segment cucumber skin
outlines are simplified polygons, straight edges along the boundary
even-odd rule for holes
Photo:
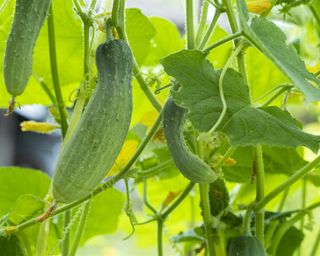
[[[51,0],[17,0],[16,3],[14,19],[8,38],[6,45],[4,64],[4,79],[7,90],[11,95],[16,96],[22,94],[28,82],[32,72],[33,50],[41,28],[42,27],[47,16]]]
[[[58,202],[69,203],[87,195],[101,182],[114,163],[118,155],[125,140],[130,124],[132,112],[132,89],[131,87],[133,63],[132,56],[129,46],[122,40],[112,40],[99,46],[96,52],[96,63],[98,71],[98,84],[73,134],[61,151],[57,164],[53,180],[53,195]]]
[[[176,105],[173,100],[169,98],[166,103],[164,109],[163,115],[163,119],[164,131],[167,142],[168,148],[177,167],[184,176],[188,179],[194,182],[199,183],[211,183],[217,179],[217,175],[215,173],[208,164],[207,164],[196,155],[192,153],[186,144],[183,134],[183,131],[187,110]]]
[[[255,237],[242,235],[233,239],[230,244],[228,252],[228,256],[266,256],[266,254],[264,249],[260,241]]]

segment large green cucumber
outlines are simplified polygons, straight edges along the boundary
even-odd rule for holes
[[[99,46],[96,52],[96,63],[98,71],[98,83],[93,95],[90,99],[81,119],[77,125],[73,134],[61,151],[57,164],[53,180],[53,195],[58,202],[68,203],[87,195],[99,184],[111,168],[115,161],[125,140],[130,124],[132,112],[132,95],[131,89],[133,61],[130,49],[126,42],[119,40],[111,40]]]
[[[255,237],[251,236],[242,235],[233,239],[230,244],[228,252],[228,256],[266,256],[265,250],[264,249],[260,241]]]
[[[11,95],[16,96],[22,94],[29,80],[32,70],[33,52],[36,40],[47,16],[51,0],[16,0],[16,3],[14,19],[7,41],[4,62],[4,78],[7,90]]]
[[[176,105],[173,100],[169,98],[166,103],[164,108],[163,117],[164,131],[168,146],[168,147],[176,166],[185,177],[194,182],[199,183],[210,183],[217,179],[217,174],[211,169],[212,168],[196,155],[192,153],[186,144],[183,134],[183,131],[186,115],[187,110]]]

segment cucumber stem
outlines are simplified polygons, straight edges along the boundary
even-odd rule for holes
[[[256,147],[255,145],[254,156],[254,171],[256,175],[256,200],[257,202],[263,199],[264,197],[264,164],[263,159],[262,146],[261,145],[257,145]],[[262,244],[263,246],[264,242],[264,209],[262,208],[260,209],[255,211],[255,219],[256,235]]]
[[[209,184],[199,184],[200,193],[200,197],[201,203],[200,203],[202,211],[202,215],[204,223],[206,241],[206,245],[207,251],[208,256],[215,256],[215,244],[214,235],[212,227],[212,220],[210,208],[209,195]]]
[[[187,49],[192,49],[195,47],[194,30],[194,25],[193,4],[193,0],[186,0],[186,27],[187,45]]]
[[[87,219],[89,215],[91,205],[91,201],[90,200],[85,203],[84,203],[81,216],[80,221],[77,228],[73,242],[71,247],[70,252],[68,256],[75,256],[84,230],[85,230],[85,226]]]
[[[54,19],[53,12],[53,6],[51,2],[49,9],[48,22],[48,33],[50,62],[51,72],[53,85],[56,98],[57,102],[57,106],[59,111],[61,127],[62,135],[63,139],[65,137],[68,127],[67,119],[66,116],[65,107],[62,95],[59,79],[56,50],[55,37]]]
[[[202,4],[201,12],[201,16],[199,26],[197,30],[196,37],[196,45],[200,45],[199,44],[203,35],[207,19],[209,6],[209,2],[205,0],[204,0]]]

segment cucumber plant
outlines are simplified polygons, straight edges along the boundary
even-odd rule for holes
[[[22,105],[38,103],[49,107],[52,117],[45,122],[30,121],[22,125],[23,131],[48,133],[61,131],[62,142],[54,172],[49,176],[36,170],[20,167],[0,167],[0,252],[17,255],[94,255],[118,253],[122,255],[206,255],[210,256],[257,255],[285,256],[318,255],[320,239],[318,214],[319,206],[319,149],[320,137],[317,133],[320,95],[320,1],[185,0],[185,30],[182,34],[175,24],[161,17],[147,17],[138,8],[126,8],[124,0],[112,0],[110,6],[100,1],[62,1],[17,0],[0,3],[0,33],[5,40],[5,47],[0,46],[0,55],[4,61],[0,84],[0,106],[4,108],[11,96],[11,111],[17,96]],[[47,16],[47,30],[37,39]],[[97,240],[96,235],[107,235],[107,239]],[[135,239],[137,243],[122,241]],[[102,240],[105,248],[98,248]],[[226,31],[221,24],[230,26]],[[168,3],[162,8],[170,8]],[[86,243],[91,237],[93,242]]]

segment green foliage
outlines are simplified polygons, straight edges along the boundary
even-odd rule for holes
[[[50,182],[49,177],[45,174],[37,170],[15,167],[0,167],[0,187],[2,188],[0,192],[0,202],[1,200],[0,209],[0,215],[3,215],[9,212],[14,207],[16,200],[20,201],[19,197],[25,194],[30,194],[40,198],[44,198],[48,190]],[[24,208],[29,211],[33,209]]]
[[[142,64],[147,56],[149,51],[150,45],[150,40],[155,36],[156,32],[154,27],[147,17],[138,9],[133,8],[126,10],[126,27],[128,39],[134,56],[138,64]]]
[[[0,250],[2,254],[2,255],[19,256],[25,256],[26,254],[22,247],[21,248],[20,243],[18,239],[15,235],[13,235],[9,237],[4,237],[0,236]]]
[[[268,107],[254,108],[250,103],[248,88],[240,74],[230,68],[226,73],[223,82],[224,86],[223,88],[225,97],[227,104],[227,112],[221,125],[217,128],[226,133],[230,140],[231,145],[236,146],[241,146],[261,144],[265,145],[276,146],[295,147],[301,145],[308,147],[314,151],[318,151],[320,137],[305,133],[301,130],[296,120],[293,119],[290,114],[276,107]],[[162,60],[166,72],[173,76],[181,83],[182,87],[178,92],[174,93],[174,100],[180,105],[189,110],[188,116],[195,127],[202,131],[209,131],[219,118],[222,107],[218,88],[220,71],[214,70],[211,64],[205,59],[205,55],[198,51],[183,50],[169,56]],[[277,133],[277,137],[273,136]]]
[[[309,101],[316,101],[320,99],[320,89],[319,91],[320,81],[315,76],[307,71],[305,65],[296,52],[293,47],[286,44],[286,38],[282,31],[274,24],[266,19],[261,17],[255,17],[250,20],[250,26],[249,23],[249,18],[244,0],[237,1],[240,14],[239,15],[243,31],[252,44],[260,50],[278,66],[289,78],[306,96]]]
[[[85,226],[85,230],[82,239],[82,243],[95,236],[105,234],[111,233],[115,232],[118,226],[118,222],[124,205],[125,199],[123,193],[115,189],[109,189],[102,194],[97,196],[93,200],[92,198],[92,203],[88,218]]]
[[[276,256],[291,255],[293,255],[297,249],[301,244],[304,238],[304,234],[300,230],[293,226],[286,231],[279,244],[276,254]]]
[[[92,197],[76,196],[77,201],[67,204],[58,203],[57,207],[45,222],[38,226],[38,217],[53,204],[49,176],[36,170],[12,167],[0,167],[0,254],[4,252],[11,255],[58,255],[66,234],[70,232],[69,247],[80,237],[80,248],[75,255],[132,254],[154,255],[157,243],[158,255],[181,255],[212,254],[210,247],[214,247],[215,254],[225,256],[231,243],[245,232],[257,236],[256,227],[265,227],[265,249],[275,252],[272,256],[293,255],[298,249],[306,255],[316,246],[314,234],[293,226],[319,207],[317,189],[320,185],[319,160],[309,149],[317,154],[320,137],[306,132],[316,132],[318,128],[309,129],[308,121],[317,122],[319,105],[311,102],[319,99],[319,54],[319,0],[314,0],[304,6],[304,1],[278,1],[279,9],[274,8],[262,17],[247,13],[245,1],[203,1],[204,7],[201,12],[205,17],[206,5],[225,11],[233,34],[242,29],[242,35],[205,53],[198,50],[184,50],[187,38],[192,40],[191,21],[183,35],[174,23],[161,17],[148,17],[136,8],[124,9],[124,0],[114,0],[114,9],[118,3],[118,31],[126,31],[128,42],[135,58],[133,89],[133,112],[130,129],[126,139],[133,145],[129,150],[125,144],[107,177],[102,175],[94,186],[103,179],[105,190],[100,186],[86,190],[84,194],[92,193]],[[114,107],[106,122],[101,122],[106,103],[87,105],[99,92],[96,81],[102,70],[106,78],[113,69],[118,73],[115,92],[119,92],[119,80],[126,78],[117,67],[123,56],[119,54],[114,64],[97,69],[94,62],[96,46],[105,41],[104,22],[111,15],[109,2],[101,7],[101,1],[91,1],[92,9],[82,1],[69,1],[55,0],[53,4],[58,70],[63,100],[68,107],[78,98],[84,105],[75,107],[70,120],[72,136],[75,115],[84,131],[71,150],[77,151],[84,146],[79,157],[67,157],[66,162],[81,163],[85,158],[91,166],[78,165],[80,176],[92,175],[92,165],[106,161],[108,152],[96,153],[93,148],[100,144],[112,121],[118,122],[117,110],[123,108],[123,100],[112,101]],[[41,30],[34,52],[33,73],[24,94],[16,99],[21,105],[36,103],[55,107],[64,105],[53,93],[49,54],[48,29],[46,23]],[[6,1],[0,5],[0,39],[0,57],[4,56],[5,46],[12,23],[15,1]],[[205,34],[209,24],[204,21],[212,20],[211,9],[205,19],[196,16],[196,7],[186,1],[188,6],[187,19],[194,22],[194,34]],[[246,236],[244,245],[236,245],[233,252],[257,255],[265,255],[258,239]],[[230,37],[218,24],[203,48]],[[3,62],[0,62],[0,107],[6,107],[9,100],[3,81]],[[122,183],[117,181],[127,179],[129,187],[127,202],[136,218],[132,224],[128,221],[125,193]],[[164,124],[155,121],[169,96],[176,105],[164,115]],[[222,111],[221,93],[227,102],[226,114],[213,134],[207,132],[214,126]],[[179,172],[182,166],[188,170],[184,175],[192,180],[208,183],[217,178],[215,182],[201,187],[201,198],[198,186],[188,182]],[[279,86],[294,84],[305,96],[309,103],[305,104],[296,90],[284,91]],[[240,44],[246,46],[235,59],[226,66],[234,47]],[[71,222],[64,227],[62,212],[71,208]],[[93,112],[95,120],[82,127],[87,112]],[[82,207],[87,199],[91,203],[87,219],[82,212]],[[88,77],[90,84],[78,95],[76,90]],[[263,144],[261,158],[254,156],[255,146]],[[260,9],[266,8],[268,1],[252,1]],[[63,180],[59,189],[67,187],[77,179]],[[110,145],[125,139],[111,134]],[[306,181],[288,185],[297,175]],[[99,128],[97,138],[89,131],[89,127]],[[316,218],[303,226],[318,225]],[[135,234],[125,241],[121,240],[133,230]],[[260,163],[259,173],[255,168],[262,157],[264,169]],[[83,28],[90,25],[90,33],[83,33]],[[274,234],[278,237],[278,248],[273,242]],[[222,70],[226,72],[220,84]],[[154,101],[159,101],[156,112]],[[204,168],[211,173],[205,176]],[[109,91],[104,96],[111,99]],[[172,151],[172,141],[177,143]],[[208,193],[203,193],[205,187],[209,189]],[[203,25],[204,31],[196,30]],[[280,88],[268,94],[273,88]],[[45,251],[39,253],[41,246]],[[308,207],[311,201],[316,203]],[[107,172],[106,164],[103,173]]]
[[[24,194],[20,196],[19,196],[16,201],[14,205],[9,213],[7,218],[10,223],[14,224],[18,224],[25,220],[26,220],[30,217],[35,215],[35,213],[39,213],[38,214],[42,212],[44,208],[44,203],[42,199],[36,196],[29,194]]]

